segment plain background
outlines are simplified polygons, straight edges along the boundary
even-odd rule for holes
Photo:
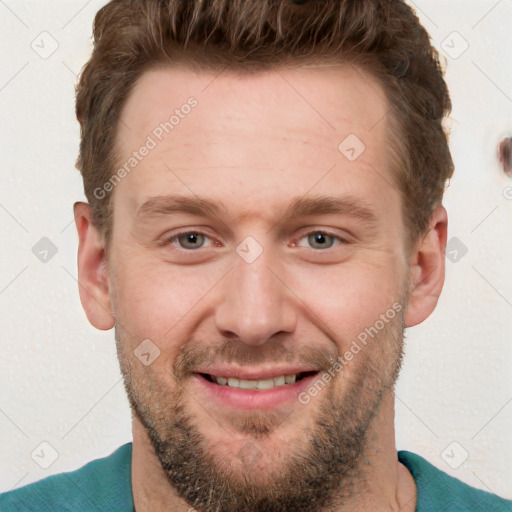
[[[1,0],[0,5],[0,42],[3,58],[0,74],[2,188],[0,194],[2,257],[0,271],[0,305],[1,309],[0,426],[2,449],[0,490],[5,491],[53,474],[77,468],[88,461],[106,455],[131,438],[130,414],[115,354],[113,331],[101,332],[89,325],[79,300],[76,263],[77,239],[72,210],[73,201],[84,199],[80,174],[74,167],[79,141],[79,127],[74,115],[74,86],[78,73],[90,54],[93,16],[105,1],[41,1]],[[496,156],[497,145],[503,136],[512,136],[511,0],[416,1],[413,5],[448,65],[447,78],[453,101],[451,148],[457,169],[444,198],[449,215],[449,241],[446,284],[436,311],[423,325],[407,330],[407,356],[397,389],[396,418],[398,448],[418,452],[436,466],[474,486],[512,498],[512,235],[512,179],[502,174]],[[37,257],[46,236],[58,251],[48,253],[46,263]]]

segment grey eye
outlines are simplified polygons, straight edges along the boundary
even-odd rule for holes
[[[203,234],[192,232],[188,233],[182,234],[177,237],[177,239],[181,247],[187,249],[196,249],[201,247],[204,245],[205,237]]]
[[[334,243],[334,237],[328,234],[320,232],[316,232],[308,235],[308,241],[311,246],[316,249],[323,249],[332,247]]]

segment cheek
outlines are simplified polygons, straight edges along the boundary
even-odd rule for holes
[[[175,267],[153,260],[143,261],[141,257],[131,260],[125,259],[117,271],[115,298],[115,310],[116,318],[128,331],[133,338],[138,339],[154,339],[162,349],[169,340],[179,338],[179,332],[196,321],[201,309],[202,301],[223,275],[205,267]]]
[[[321,329],[325,328],[327,334],[333,336],[343,344],[349,343],[367,328],[375,324],[381,314],[385,315],[394,305],[401,300],[401,271],[384,265],[351,265],[336,267],[320,267],[303,270],[301,278],[294,287],[297,294],[314,316],[320,319],[321,323],[316,322]]]

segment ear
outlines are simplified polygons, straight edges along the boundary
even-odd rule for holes
[[[74,207],[74,216],[79,239],[78,256],[78,278],[80,299],[89,321],[95,327],[102,330],[112,329],[116,323],[112,311],[109,294],[109,283],[107,269],[106,253],[104,249],[104,243],[97,228],[91,222],[93,211],[91,205],[83,202],[75,202]]]
[[[416,243],[410,255],[409,263],[412,279],[408,303],[404,317],[405,327],[411,327],[424,321],[434,311],[443,287],[445,274],[445,252],[447,237],[447,212],[443,206],[438,206],[434,211],[431,217],[427,234]]]

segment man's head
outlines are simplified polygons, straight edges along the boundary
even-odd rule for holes
[[[315,510],[351,497],[365,487],[368,461],[392,442],[392,391],[401,363],[404,327],[420,323],[432,313],[443,285],[447,214],[440,205],[445,181],[453,170],[441,121],[451,105],[435,54],[424,31],[408,7],[396,2],[111,2],[99,12],[95,24],[95,50],[80,79],[76,108],[83,131],[79,162],[90,207],[77,203],[76,214],[80,239],[79,270],[82,303],[92,324],[101,329],[115,328],[119,358],[134,416],[134,427],[147,433],[163,470],[178,495],[200,510]]]
[[[425,232],[432,211],[441,201],[445,183],[452,175],[453,166],[441,122],[452,106],[440,67],[436,50],[431,47],[428,35],[411,9],[404,2],[393,0],[363,0],[356,2],[334,0],[304,1],[283,0],[254,2],[211,0],[205,2],[140,0],[131,2],[111,2],[97,13],[94,29],[94,52],[82,72],[77,89],[77,116],[81,126],[81,143],[77,167],[82,172],[86,197],[94,209],[94,222],[105,235],[108,244],[112,227],[112,192],[106,184],[125,162],[119,153],[116,136],[123,125],[122,111],[131,90],[146,71],[159,66],[182,64],[196,70],[209,70],[217,75],[227,68],[243,73],[253,73],[282,66],[297,66],[324,63],[353,64],[371,74],[384,90],[387,100],[385,117],[375,120],[376,124],[386,120],[389,142],[388,152],[398,189],[402,196],[404,217],[412,240]]]

